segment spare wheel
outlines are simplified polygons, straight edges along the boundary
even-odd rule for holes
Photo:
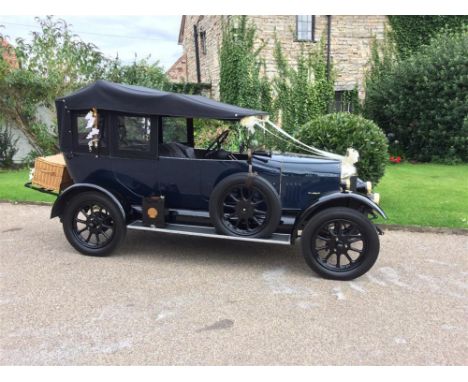
[[[266,180],[254,174],[242,173],[238,173],[227,177],[217,184],[212,193],[209,205],[211,221],[218,233],[233,236],[254,237],[258,238],[270,236],[277,229],[281,216],[281,205],[279,197],[273,186]]]

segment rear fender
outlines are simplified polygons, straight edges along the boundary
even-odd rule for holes
[[[59,194],[52,208],[51,214],[51,218],[57,217],[62,215],[64,208],[69,200],[75,195],[82,192],[91,191],[97,191],[104,194],[112,200],[118,208],[121,213],[125,221],[126,215],[123,205],[115,195],[111,192],[102,187],[93,184],[85,183],[76,183],[67,188]]]

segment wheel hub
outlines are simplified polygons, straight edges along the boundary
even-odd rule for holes
[[[236,211],[237,215],[243,218],[249,218],[253,217],[253,208],[251,204],[247,201],[239,201],[236,207]]]
[[[95,216],[92,216],[87,219],[88,225],[94,232],[99,230],[102,224],[101,219]]]
[[[255,187],[247,186],[243,185],[236,185],[226,191],[223,200],[223,214],[224,226],[231,232],[237,235],[253,235],[262,230],[264,226],[268,223],[268,207],[266,198],[263,192]]]

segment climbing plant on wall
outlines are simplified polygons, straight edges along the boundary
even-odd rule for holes
[[[220,50],[220,101],[233,104],[240,106],[268,111],[271,111],[271,87],[264,73],[264,64],[259,55],[263,46],[255,47],[255,37],[256,29],[254,25],[248,21],[247,16],[234,16],[228,18],[223,26],[222,43]]]
[[[419,50],[423,46],[429,44],[432,38],[443,30],[448,31],[454,31],[459,30],[468,24],[468,16],[405,16],[400,15],[398,16],[390,16],[388,17],[391,28],[390,33],[391,39],[395,42],[398,54],[404,58]]]
[[[305,123],[316,117],[327,113],[334,99],[334,82],[333,73],[327,74],[327,65],[322,42],[313,48],[303,49],[293,62],[289,62],[285,57],[280,42],[275,38],[274,54],[276,69],[276,73],[271,80],[265,74],[265,63],[260,56],[264,45],[256,43],[256,28],[245,16],[228,18],[224,25],[220,53],[220,97],[221,101],[245,107],[269,111],[273,120],[280,121],[283,128],[292,133]]]
[[[273,104],[274,111],[277,118],[281,119],[281,124],[283,128],[293,134],[299,127],[320,115],[326,114],[329,110],[329,108],[334,99],[334,82],[333,73],[327,74],[327,66],[325,56],[323,53],[323,43],[319,44],[316,48],[306,50],[302,49],[297,57],[295,62],[289,63],[285,57],[280,43],[276,40],[274,54],[277,70],[277,74],[273,80],[273,86],[276,97]]]

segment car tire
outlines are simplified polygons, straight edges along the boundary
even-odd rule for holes
[[[212,222],[218,233],[225,235],[257,238],[268,237],[277,229],[281,216],[281,205],[279,197],[273,186],[266,180],[257,175],[245,173],[239,173],[228,176],[217,184],[212,193],[209,204],[210,217]]]
[[[126,234],[126,227],[125,220],[120,210],[116,204],[106,196],[98,192],[91,191],[78,194],[72,197],[66,205],[62,218],[63,229],[66,237],[69,242],[76,250],[85,255],[94,256],[105,256],[110,254],[120,243],[124,238]]]
[[[380,247],[378,234],[375,226],[365,215],[353,209],[341,207],[334,207],[322,211],[318,213],[308,221],[301,235],[301,243],[302,251],[306,261],[310,268],[323,277],[336,280],[352,280],[366,273],[374,264],[377,259]]]

